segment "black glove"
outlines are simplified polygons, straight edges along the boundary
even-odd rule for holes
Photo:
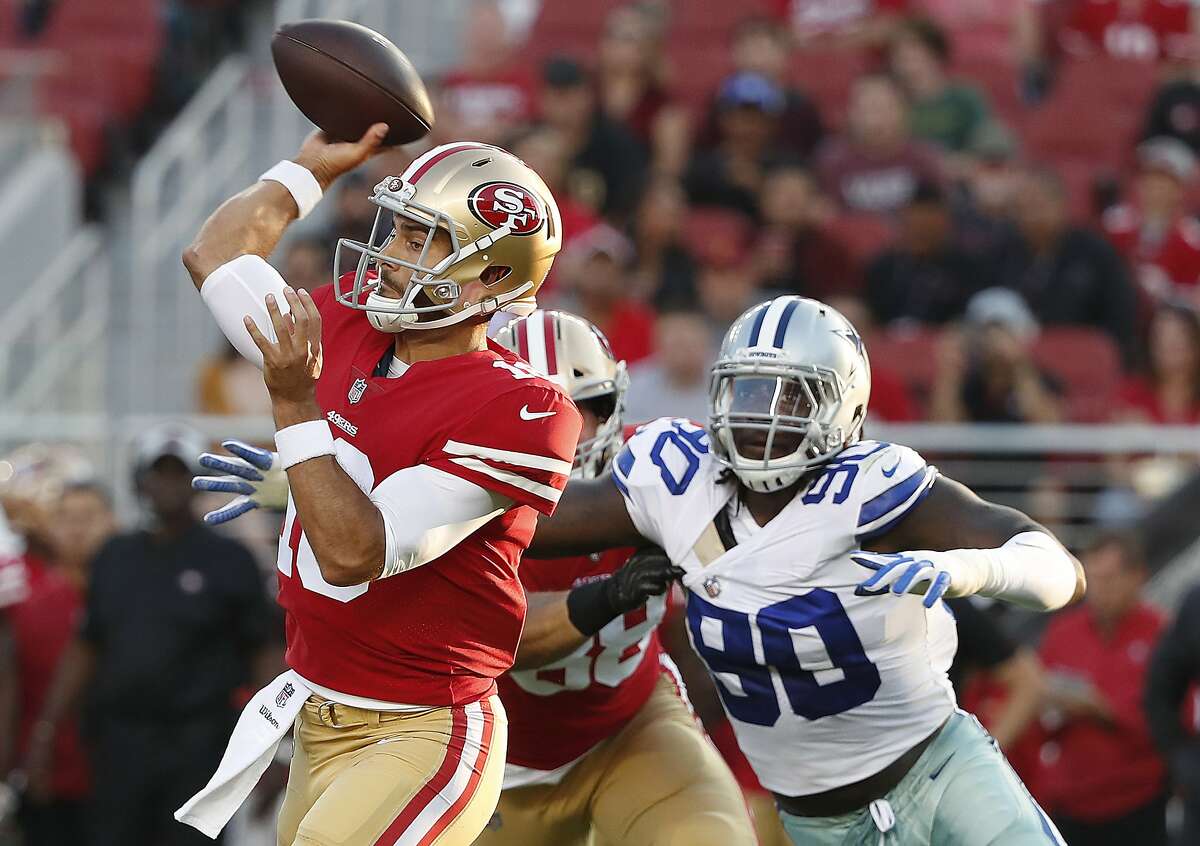
[[[664,594],[674,580],[683,575],[684,571],[673,565],[662,549],[655,547],[646,547],[635,552],[620,569],[608,578],[583,585],[572,590],[567,597],[568,616],[574,626],[584,635],[592,636],[617,616],[643,606],[650,597]]]

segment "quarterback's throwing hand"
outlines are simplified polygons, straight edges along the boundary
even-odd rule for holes
[[[945,553],[920,551],[895,554],[884,554],[865,552],[858,552],[851,555],[853,562],[875,572],[858,585],[860,590],[878,592],[888,591],[897,596],[908,593],[923,595],[923,606],[930,608],[949,591],[953,583],[954,561]],[[957,595],[951,591],[950,596]]]
[[[196,490],[240,494],[222,507],[206,513],[203,519],[209,525],[220,524],[234,519],[249,511],[260,507],[277,510],[286,509],[288,494],[287,473],[280,467],[277,453],[255,447],[237,440],[227,440],[221,444],[232,456],[203,453],[198,460],[205,468],[224,474],[219,476],[196,476],[191,483]]]
[[[298,293],[290,287],[283,291],[291,312],[283,314],[276,299],[271,293],[266,296],[265,301],[277,341],[273,342],[263,335],[250,316],[243,318],[246,329],[264,357],[264,380],[273,400],[279,402],[302,403],[314,399],[316,381],[321,369],[321,319],[318,309],[307,291],[302,290]]]

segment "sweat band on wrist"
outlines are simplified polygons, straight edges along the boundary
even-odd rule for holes
[[[304,219],[322,198],[323,192],[319,182],[307,168],[290,160],[282,160],[261,175],[258,181],[275,181],[287,188],[296,203],[299,210],[298,219]]]
[[[292,466],[316,457],[335,454],[334,440],[328,424],[325,420],[312,420],[286,427],[276,432],[275,439],[281,467],[286,470]]]
[[[608,623],[617,617],[620,612],[615,609],[612,603],[610,589],[611,577],[582,585],[571,590],[566,598],[568,617],[573,626],[581,633],[589,637],[594,635]]]

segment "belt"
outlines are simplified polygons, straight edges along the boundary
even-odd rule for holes
[[[336,702],[314,695],[306,701],[301,711],[301,719],[312,724],[318,724],[337,729],[344,729],[379,725],[379,724],[414,716],[414,712],[384,712],[356,707]]]
[[[882,770],[860,781],[820,793],[796,797],[774,794],[778,807],[789,814],[802,817],[828,817],[844,815],[864,808],[873,801],[882,798],[899,784],[915,764],[927,747],[934,741],[945,726],[944,721],[937,729]]]

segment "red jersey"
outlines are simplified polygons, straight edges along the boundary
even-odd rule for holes
[[[882,14],[901,14],[907,12],[912,5],[910,0],[773,0],[772,4],[777,14],[791,24],[794,31],[803,36],[833,33],[838,33]]]
[[[81,597],[75,586],[58,572],[31,556],[0,561],[0,581],[10,585],[23,584],[23,591],[6,594],[18,600],[7,607],[0,597],[0,607],[12,630],[15,645],[19,695],[18,704],[17,755],[24,757],[31,730],[41,712],[48,691],[62,655],[75,630],[81,610]],[[76,720],[72,719],[64,723],[56,734],[51,777],[51,789],[56,798],[81,798],[87,796],[90,786],[89,771]]]
[[[483,74],[464,70],[454,70],[442,77],[439,87],[446,112],[459,122],[460,137],[475,137],[480,131],[492,137],[518,124],[529,122],[533,115],[534,83],[529,71],[520,65]]]
[[[1113,713],[1114,725],[1087,718],[1070,719],[1047,739],[1041,750],[1036,782],[1050,813],[1060,812],[1075,819],[1100,822],[1117,818],[1148,803],[1165,789],[1165,766],[1151,739],[1142,706],[1148,660],[1165,623],[1159,613],[1143,603],[1127,613],[1110,639],[1096,627],[1090,609],[1085,606],[1061,612],[1049,623],[1039,651],[1047,671],[1078,676],[1091,683]]]
[[[538,513],[551,514],[567,481],[582,420],[569,398],[508,351],[489,341],[487,350],[415,363],[398,379],[375,374],[394,337],[374,330],[365,313],[336,304],[329,286],[313,294],[323,319],[323,369],[317,383],[317,400],[331,424],[338,463],[366,493],[399,470],[425,464],[504,495],[517,503],[438,559],[398,575],[355,586],[337,587],[324,581],[293,504],[289,502],[279,549],[280,602],[286,611],[287,664],[304,678],[338,692],[391,703],[437,706],[467,704],[492,693],[495,678],[511,666],[527,606],[516,572],[520,557],[532,539]]]
[[[1189,216],[1180,216],[1166,231],[1150,232],[1139,210],[1129,205],[1120,205],[1109,210],[1103,216],[1102,225],[1107,238],[1136,271],[1138,283],[1145,293],[1155,299],[1165,299],[1176,293],[1174,289],[1181,286],[1190,289],[1200,283],[1200,222]]]
[[[1190,15],[1194,0],[1143,0],[1139,3],[1132,3],[1127,0],[1074,0],[1067,11],[1058,35],[1059,44],[1066,53],[1077,56],[1106,55],[1114,58],[1150,61],[1190,58],[1194,52],[1190,29]]]
[[[662,652],[657,631],[666,607],[666,597],[652,597],[645,606],[617,617],[567,657],[539,669],[511,671],[499,680],[500,695],[509,716],[508,763],[548,772],[574,761],[622,728],[646,704],[663,669],[660,659]],[[614,549],[599,554],[554,560],[526,560],[521,566],[520,579],[528,592],[563,591],[611,575],[626,562],[633,550]]]

